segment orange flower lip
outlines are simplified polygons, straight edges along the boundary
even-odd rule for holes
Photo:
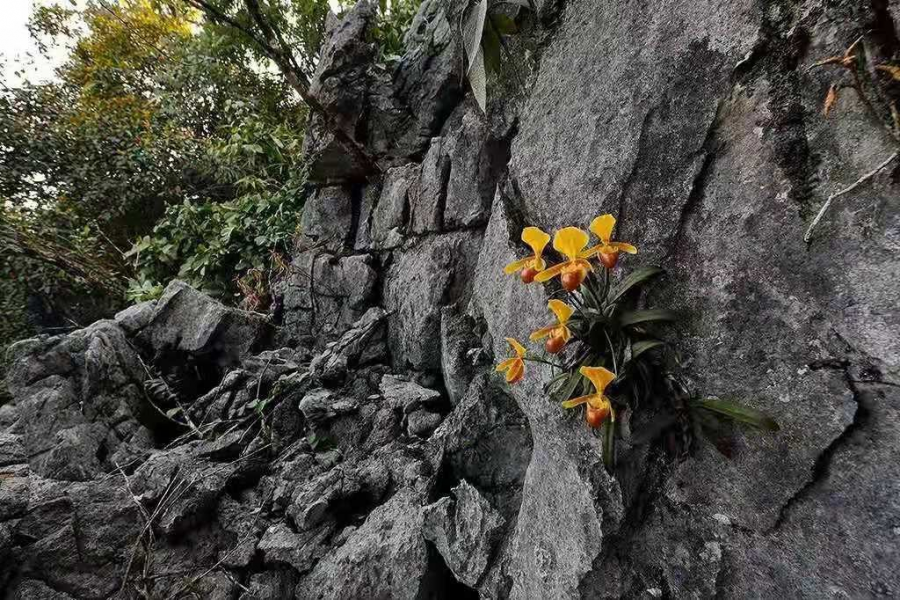
[[[616,220],[610,213],[596,217],[590,225],[590,230],[600,239],[601,243],[592,247],[581,254],[582,258],[589,258],[595,255],[599,254],[602,262],[606,268],[613,268],[617,261],[618,253],[623,252],[630,254],[637,254],[637,249],[633,245],[623,242],[616,242],[611,240],[612,231],[616,224]]]
[[[529,338],[532,341],[537,341],[548,337],[553,338],[561,338],[564,344],[573,336],[567,324],[574,311],[572,307],[557,299],[551,299],[548,303],[548,307],[556,316],[556,323],[539,329],[533,332]]]
[[[589,240],[588,234],[582,230],[575,227],[566,227],[556,232],[553,242],[554,249],[567,258],[567,260],[537,274],[534,281],[543,282],[566,273],[577,273],[577,282],[579,286],[587,271],[593,270],[591,264],[582,256],[582,252]]]
[[[616,379],[616,374],[602,367],[594,367],[582,366],[579,370],[582,376],[590,380],[595,389],[594,393],[568,400],[562,403],[564,409],[574,408],[584,404],[588,404],[588,423],[593,427],[599,427],[608,414],[615,422],[615,413],[609,400],[604,394],[605,390],[612,381]]]
[[[539,272],[546,268],[546,264],[542,257],[542,253],[550,239],[550,235],[535,227],[527,227],[522,230],[521,239],[533,250],[533,255],[520,260],[515,261],[505,266],[503,271],[507,274],[511,274],[524,269],[532,269],[536,272]]]
[[[496,372],[505,372],[507,383],[512,384],[522,379],[525,371],[524,358],[526,354],[526,350],[518,341],[513,338],[505,338],[514,351],[515,356],[501,362],[496,368]]]

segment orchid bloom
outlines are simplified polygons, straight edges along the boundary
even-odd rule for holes
[[[587,403],[586,421],[591,428],[598,428],[609,415],[615,422],[615,415],[610,401],[604,394],[606,387],[617,377],[614,373],[602,367],[593,367],[583,366],[578,370],[583,376],[590,380],[595,389],[595,393],[568,400],[562,403],[563,408],[570,409]]]
[[[631,254],[637,254],[637,249],[632,245],[627,243],[611,241],[611,235],[616,223],[616,219],[610,214],[595,217],[590,226],[590,230],[601,240],[601,244],[596,245],[584,253],[587,258],[599,253],[600,262],[607,268],[610,269],[614,268],[617,262],[619,253],[624,252]]]
[[[582,283],[588,271],[592,270],[590,263],[585,258],[582,253],[589,240],[588,234],[579,228],[573,227],[566,227],[556,232],[553,242],[553,247],[561,254],[565,256],[567,260],[548,269],[542,271],[535,276],[535,281],[544,282],[560,274],[561,283],[564,289],[569,292],[576,290]]]
[[[497,372],[505,372],[507,383],[512,384],[517,382],[523,378],[525,369],[524,360],[526,350],[518,341],[513,338],[505,338],[515,352],[516,356],[505,360],[496,367]]]
[[[524,283],[531,283],[537,274],[546,268],[546,264],[541,255],[547,244],[550,240],[550,235],[536,227],[527,227],[522,230],[521,238],[525,243],[531,247],[534,253],[533,256],[510,263],[504,269],[505,274],[511,274],[517,271],[521,271],[521,278]]]
[[[551,299],[548,303],[548,307],[555,315],[557,319],[557,323],[534,331],[530,336],[530,341],[536,341],[544,338],[548,338],[545,347],[548,352],[554,354],[558,353],[570,339],[572,334],[567,325],[567,323],[574,311],[574,309],[558,299]]]

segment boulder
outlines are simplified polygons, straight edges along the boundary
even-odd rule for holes
[[[495,546],[504,530],[505,520],[475,488],[463,480],[459,485],[452,489],[452,496],[447,496],[423,508],[423,535],[434,544],[457,580],[472,588],[476,588],[493,560]]]
[[[482,236],[478,231],[463,231],[425,238],[414,245],[394,252],[394,258],[385,276],[383,304],[388,313],[388,340],[392,362],[399,367],[407,367],[417,370],[436,370],[440,368],[440,310],[442,306],[467,302],[471,294],[476,260]]]
[[[178,352],[199,357],[223,369],[235,365],[248,356],[267,331],[265,319],[260,315],[227,307],[183,282],[175,280],[168,285],[162,296],[153,307],[152,315],[143,317],[139,320],[120,318],[121,325],[142,346],[157,355],[172,352]],[[140,323],[144,323],[138,329],[127,329]]]

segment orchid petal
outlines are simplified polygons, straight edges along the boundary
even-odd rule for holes
[[[518,358],[510,358],[503,361],[496,366],[496,371],[500,372],[508,370],[517,359]]]
[[[537,341],[546,337],[552,334],[557,327],[558,326],[550,326],[541,328],[535,331],[530,335],[529,339],[532,341]]]
[[[574,309],[558,299],[552,299],[547,303],[550,310],[555,314],[560,325],[564,325],[569,319],[573,313]]]
[[[576,259],[580,253],[588,243],[589,239],[588,234],[579,228],[573,227],[566,227],[556,232],[553,243],[554,248],[559,252],[572,260]]]
[[[630,244],[622,242],[612,242],[610,245],[616,249],[616,250],[630,254],[637,254],[637,248]]]
[[[606,244],[609,244],[611,237],[612,231],[616,224],[616,220],[610,213],[597,217],[593,220],[590,226],[591,231]]]
[[[540,271],[535,277],[534,281],[540,282],[544,282],[560,274],[567,265],[567,263],[561,263],[547,269]]]
[[[514,359],[514,363],[507,372],[506,377],[506,381],[509,383],[513,383],[522,377],[524,373],[524,362],[519,358]]]
[[[589,402],[593,395],[586,395],[572,399],[562,402],[562,407],[566,409],[574,408],[581,405]]]
[[[536,227],[527,227],[523,229],[521,236],[522,241],[524,242],[532,248],[535,257],[540,257],[543,251],[550,240],[550,235]]]
[[[591,381],[595,388],[597,394],[602,394],[608,385],[616,378],[616,374],[603,367],[594,367],[582,366],[580,369],[580,373]]]
[[[516,354],[519,358],[524,357],[526,353],[526,349],[516,340],[513,338],[505,338],[506,340],[514,350]]]
[[[504,267],[504,272],[508,275],[514,273],[519,270],[525,267],[530,262],[533,260],[533,256],[519,260],[515,261],[509,264]]]

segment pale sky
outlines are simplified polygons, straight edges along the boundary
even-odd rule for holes
[[[27,76],[33,82],[46,80],[53,77],[53,71],[65,58],[67,51],[63,48],[54,49],[49,60],[37,55],[36,49],[27,29],[27,23],[35,5],[60,4],[67,7],[71,5],[70,0],[0,0],[3,12],[0,18],[0,81],[13,88],[21,80],[13,75],[17,61],[26,59],[26,53],[31,52],[35,58],[35,65],[27,69]],[[333,10],[338,11],[338,0],[329,0]],[[85,6],[86,0],[76,0],[76,6],[81,7]]]
[[[26,53],[32,52],[35,64],[26,70],[28,78],[32,81],[45,80],[53,76],[53,69],[65,58],[66,50],[62,48],[54,50],[49,61],[39,56],[27,28],[27,23],[35,4],[47,5],[55,3],[70,6],[69,0],[0,0],[3,5],[2,19],[0,17],[0,57],[3,63],[0,75],[4,84],[12,87],[20,81],[13,74],[17,67],[16,62],[26,60]],[[77,6],[83,6],[86,0],[77,0]]]

